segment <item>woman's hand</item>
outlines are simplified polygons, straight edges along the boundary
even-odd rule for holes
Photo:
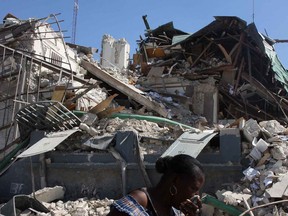
[[[188,199],[180,204],[180,209],[182,213],[186,216],[194,216],[198,214],[202,206],[201,199],[200,201],[200,196],[197,195],[190,199]]]

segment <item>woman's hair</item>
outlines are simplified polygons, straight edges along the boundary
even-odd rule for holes
[[[180,155],[175,155],[174,157],[168,156],[162,158],[160,157],[156,162],[155,166],[158,173],[161,173],[165,175],[170,173],[183,174],[191,175],[196,177],[200,175],[200,176],[204,176],[204,171],[202,166],[199,161],[192,157],[188,155],[182,154],[178,154]]]

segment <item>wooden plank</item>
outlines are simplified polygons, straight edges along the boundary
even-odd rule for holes
[[[226,61],[230,64],[232,64],[232,59],[231,58],[224,47],[220,44],[217,44],[217,45],[222,52],[225,57]]]
[[[238,72],[237,77],[234,88],[234,93],[236,93],[238,89],[238,87],[240,80],[241,74],[243,70],[244,66],[244,57],[242,57],[240,65]]]
[[[151,100],[143,95],[145,93],[134,87],[135,86],[128,85],[117,79],[116,79],[112,76],[95,65],[89,62],[82,60],[81,64],[85,69],[98,78],[105,82],[112,87],[116,89],[132,99],[144,106],[148,109],[152,110],[156,112],[160,115],[164,117],[168,117],[168,112],[165,108],[161,107],[159,103],[156,102]]]
[[[277,95],[273,95],[273,92],[271,92],[261,83],[257,80],[255,78],[251,77],[246,73],[242,73],[241,76],[242,78],[248,82],[254,87],[258,90],[257,91],[258,95],[259,95],[270,102],[271,104],[275,104],[276,103],[278,105],[286,119],[288,122],[288,118],[286,115],[286,111],[288,111],[288,104],[284,103],[288,101],[282,100],[285,99]]]
[[[240,47],[240,42],[239,42],[237,43],[236,43],[229,53],[229,55],[231,58],[232,60],[232,55],[234,55],[235,51],[238,50],[239,45]]]
[[[192,69],[200,59],[204,53],[208,50],[213,43],[212,40],[204,49],[201,53],[193,63],[191,66]]]
[[[54,101],[62,102],[62,100],[65,94],[66,86],[60,85],[62,86],[55,86],[55,88],[52,95],[51,100]]]
[[[261,165],[265,164],[265,163],[271,156],[272,155],[268,152],[265,152],[264,155],[259,161],[256,166],[257,167],[261,166]]]
[[[66,86],[62,85],[58,86],[55,86],[54,90],[52,94],[51,101],[57,101],[61,103],[62,103],[62,101],[65,95],[66,90]],[[54,107],[53,107],[47,111],[46,116],[46,117],[49,116],[55,116],[55,113],[57,113],[57,109]],[[57,107],[59,105],[58,103]]]
[[[106,118],[110,116],[114,113],[116,113],[120,112],[126,108],[124,106],[120,106],[115,108],[110,107],[98,113],[97,114],[98,118],[101,119]]]
[[[238,62],[239,57],[241,52],[244,39],[244,35],[243,32],[240,36],[239,45],[237,49],[237,51],[234,59],[233,60],[233,65],[235,68]]]
[[[250,50],[251,49],[247,48],[247,53],[248,65],[249,79],[250,81],[252,78],[252,68],[251,55]]]
[[[64,102],[64,105],[68,108],[66,109],[73,110],[76,108],[76,104],[77,100],[83,96],[87,93],[94,88],[96,88],[97,84],[97,81],[96,84],[92,85],[91,85],[83,91],[76,95],[75,95],[72,97],[68,99]],[[68,91],[67,93],[66,91],[66,97],[67,95]]]
[[[114,94],[110,96],[109,97],[102,101],[91,109],[88,111],[91,113],[97,114],[101,112],[107,108],[111,103],[113,99],[117,96],[118,96],[118,94]]]

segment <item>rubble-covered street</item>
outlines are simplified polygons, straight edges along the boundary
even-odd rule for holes
[[[65,42],[56,14],[44,18],[23,20],[8,12],[0,26],[0,200],[0,215],[69,215],[74,216],[107,215],[112,202],[133,188],[153,185],[159,177],[155,172],[154,163],[159,156],[183,153],[196,157],[206,169],[206,183],[202,191],[203,215],[255,215],[264,216],[288,214],[288,120],[287,116],[288,108],[288,73],[278,58],[274,46],[278,41],[258,32],[255,23],[248,23],[237,16],[216,16],[214,21],[191,34],[175,28],[173,22],[165,23],[154,29],[150,27],[147,15],[142,17],[145,26],[144,35],[139,37],[137,53],[130,53],[130,44],[124,38],[116,39],[109,35],[103,35],[101,50],[76,44]],[[100,52],[100,61],[94,59],[93,54]]]

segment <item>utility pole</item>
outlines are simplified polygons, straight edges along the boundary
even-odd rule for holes
[[[79,8],[78,4],[78,0],[74,0],[73,15],[72,31],[72,39],[71,41],[74,45],[75,44],[76,36],[77,21],[78,9]]]

